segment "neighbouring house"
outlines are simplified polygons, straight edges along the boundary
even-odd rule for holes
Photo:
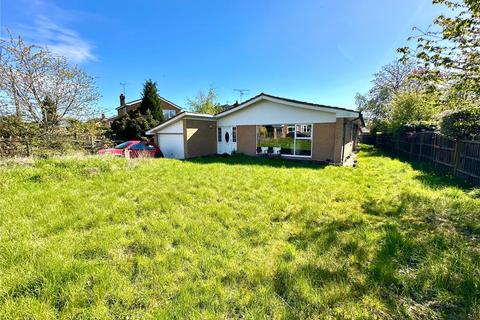
[[[135,100],[130,102],[125,102],[125,95],[121,93],[120,98],[120,105],[116,108],[117,112],[117,115],[107,119],[107,126],[110,127],[113,122],[120,117],[127,114],[130,111],[138,109],[140,106],[142,99]],[[165,119],[167,120],[173,117],[177,114],[182,111],[181,107],[170,101],[160,96],[161,101],[161,105]]]
[[[274,155],[285,158],[318,161],[324,161],[341,164],[350,156],[355,146],[360,128],[364,126],[362,115],[358,111],[283,98],[262,93],[252,98],[214,115],[183,112],[148,131],[146,135],[153,135],[156,142],[166,157],[181,159],[218,154],[226,154],[239,153],[247,155]]]

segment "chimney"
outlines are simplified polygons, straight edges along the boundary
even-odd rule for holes
[[[124,106],[125,104],[125,95],[122,93],[120,96],[120,106]]]

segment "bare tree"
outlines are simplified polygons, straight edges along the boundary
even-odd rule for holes
[[[380,71],[374,74],[374,79],[372,82],[373,86],[369,93],[373,97],[377,97],[380,99],[384,99],[389,101],[394,95],[404,89],[407,89],[408,79],[412,74],[414,70],[415,66],[413,63],[404,63],[397,60],[393,62],[382,67]]]
[[[378,126],[389,119],[392,111],[391,104],[393,98],[401,92],[415,91],[419,89],[417,83],[412,77],[415,71],[415,65],[410,62],[405,63],[397,60],[382,67],[380,71],[374,74],[374,78],[372,82],[372,87],[366,95],[357,94],[355,98],[359,110],[363,112],[365,118],[371,127]]]
[[[64,120],[72,118],[82,120],[94,115],[94,107],[99,97],[97,89],[94,83],[94,79],[79,67],[70,65],[66,58],[52,54],[48,49],[25,43],[20,36],[15,37],[11,33],[8,39],[0,39],[0,109],[0,114],[12,114],[25,121],[38,123],[47,133],[61,125]]]

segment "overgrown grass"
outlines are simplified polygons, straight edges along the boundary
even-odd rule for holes
[[[480,192],[468,190],[456,182],[426,170],[413,169],[410,164],[386,157],[374,149],[365,146],[358,158],[359,168],[321,167],[277,160],[233,156],[228,158],[216,157],[184,161],[161,159],[124,160],[104,158],[39,160],[0,167],[0,318],[74,319],[205,318],[366,318],[480,318]]]

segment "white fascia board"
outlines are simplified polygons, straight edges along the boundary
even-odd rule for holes
[[[200,120],[216,120],[216,116],[215,115],[198,113],[189,112],[185,112],[185,116],[189,118],[189,119],[193,119],[194,118]]]
[[[339,110],[335,113],[337,114],[337,118],[357,118],[360,116],[360,112],[356,111]]]

